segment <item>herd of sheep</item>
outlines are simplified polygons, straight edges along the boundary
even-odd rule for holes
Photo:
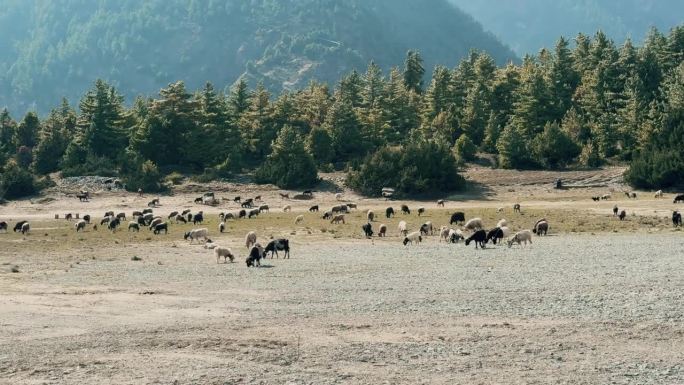
[[[536,221],[532,229],[512,232],[506,219],[501,219],[494,227],[487,231],[481,218],[471,218],[467,220],[464,212],[458,211],[451,214],[449,224],[441,226],[438,233],[440,242],[457,243],[462,240],[466,246],[473,242],[476,248],[484,248],[487,243],[525,246],[532,243],[533,234],[546,235],[549,230],[549,222],[543,218]],[[148,208],[140,211],[133,211],[127,226],[128,231],[139,232],[143,226],[156,235],[168,233],[170,223],[201,225],[204,221],[204,211],[193,212],[189,208],[182,211],[173,211],[164,218],[154,214],[154,209],[160,205],[160,201],[158,197],[148,203]],[[280,251],[285,252],[285,258],[289,258],[290,247],[289,240],[283,238],[272,240],[264,247],[257,241],[257,233],[251,230],[245,237],[245,245],[248,250],[246,261],[247,267],[260,266],[262,260],[270,251],[272,259]],[[235,212],[220,212],[219,217],[218,233],[223,233],[227,228],[226,221],[244,218],[253,218],[270,210],[269,205],[255,203],[261,201],[261,195],[253,198],[242,200],[239,196],[233,199],[242,208]],[[63,216],[68,220],[76,220],[74,227],[76,233],[85,230],[87,225],[92,225],[93,230],[98,230],[98,225],[114,232],[129,218],[122,212],[117,214],[108,210],[98,222],[92,223],[90,214],[79,218],[69,213]],[[209,237],[209,230],[205,228],[197,228],[184,233],[184,239],[192,243],[196,242],[204,244],[205,248],[212,249],[218,262],[234,261],[236,257],[231,249],[217,245]],[[404,245],[420,244],[426,237],[434,235],[436,228],[431,221],[426,221],[416,230],[412,232],[406,220],[401,220],[396,227]],[[322,214],[320,218],[333,224],[345,224],[347,216],[351,211],[359,208],[353,202],[334,206]],[[374,225],[378,218],[373,210],[366,210],[366,223],[361,226],[364,235],[369,239],[375,235]],[[31,228],[29,222],[24,220],[14,224],[13,231],[24,235],[29,234]],[[217,201],[212,193],[206,193],[202,197],[195,199],[195,203],[215,205]],[[675,210],[671,216],[674,227],[682,226],[682,215]],[[388,226],[382,223],[377,226],[377,237],[387,237]],[[626,216],[626,210],[620,210],[616,204],[613,208],[613,215],[623,221]],[[410,216],[412,211],[406,204],[402,204],[398,211],[404,216]],[[395,216],[395,207],[386,207],[384,216],[389,219]],[[304,223],[304,215],[298,214],[294,220],[294,225]],[[8,232],[8,223],[0,220],[0,232]],[[414,210],[419,217],[427,214],[424,206]],[[684,202],[684,194],[675,195],[674,203]],[[312,205],[308,211],[312,213],[320,212],[319,205]],[[610,194],[591,198],[597,200],[610,200]],[[288,213],[292,211],[291,205],[284,205],[281,211]],[[513,213],[520,213],[520,204],[514,204]],[[312,191],[306,191],[298,196],[312,197]],[[624,193],[631,199],[636,199],[636,193]],[[657,191],[654,197],[663,198],[663,191]],[[444,200],[439,200],[436,205],[444,208]],[[462,228],[451,228],[455,224],[462,224]],[[289,199],[289,194],[280,194],[284,199]],[[341,194],[336,194],[336,200],[342,200]],[[496,212],[501,212],[504,208],[499,208]]]

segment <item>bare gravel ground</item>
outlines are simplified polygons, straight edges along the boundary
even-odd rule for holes
[[[404,247],[396,241],[345,240],[297,244],[290,260],[268,260],[263,268],[247,269],[241,259],[235,264],[217,264],[207,250],[178,241],[175,248],[163,243],[128,244],[100,249],[78,242],[70,250],[33,248],[25,241],[23,253],[0,251],[0,384],[545,384],[682,384],[684,375],[684,237],[680,232],[664,234],[637,234],[559,235],[536,239],[529,249],[499,247],[482,250],[438,243],[436,236],[416,247]],[[9,273],[10,263],[20,265],[20,273]],[[141,257],[143,261],[131,261],[132,254]]]

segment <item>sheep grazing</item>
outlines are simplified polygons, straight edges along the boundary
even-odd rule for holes
[[[516,243],[521,246],[525,246],[526,248],[528,241],[531,245],[532,243],[532,232],[529,230],[524,230],[515,234],[508,242],[508,247],[510,248],[515,243]]]
[[[217,263],[217,265],[220,261],[220,258],[223,257],[224,259],[224,263],[227,263],[228,258],[231,262],[233,262],[235,257],[231,250],[232,249],[221,247],[214,247],[214,253],[216,257]]]
[[[304,219],[304,216],[302,215],[298,215],[295,219],[294,224],[296,225],[302,223]]]
[[[500,219],[499,222],[498,222],[496,227],[504,227],[508,225],[507,220],[505,219]]]
[[[282,210],[284,211],[282,212],[290,212],[292,209],[290,205],[285,205]]]
[[[13,229],[13,232],[19,232],[21,231],[24,224],[29,223],[26,221],[20,221],[16,223]]]
[[[465,240],[465,245],[468,246],[470,242],[474,242],[477,250],[478,246],[483,249],[485,248],[485,245],[487,241],[487,235],[486,231],[481,229],[472,234],[470,237]]]
[[[378,237],[386,237],[387,230],[387,226],[384,224],[382,224],[379,226]]]
[[[545,219],[541,219],[536,222],[532,231],[539,236],[544,235],[546,236],[548,232],[549,226],[549,222]]]
[[[610,194],[605,194],[600,197],[602,201],[603,200],[608,200],[610,199],[612,195]]]
[[[91,216],[89,215],[84,215],[83,218],[84,221],[85,219],[86,223],[88,223],[89,224],[91,220]]]
[[[114,233],[120,224],[120,220],[117,218],[115,218],[109,222],[107,228]]]
[[[448,241],[452,243],[458,243],[459,240],[465,240],[465,238],[461,230],[457,229],[450,229],[448,237]]]
[[[333,224],[339,224],[340,222],[343,224],[345,224],[345,215],[343,214],[334,215],[330,223]]]
[[[387,207],[385,211],[386,215],[386,218],[390,218],[395,215],[394,209],[391,207]]]
[[[407,205],[401,205],[401,210],[402,214],[406,215],[412,213]]]
[[[682,202],[684,202],[684,194],[680,194],[676,196],[673,201],[674,204]]]
[[[89,193],[87,192],[79,192],[81,193],[77,193],[76,196],[79,200],[79,201],[83,202],[86,201],[86,203],[89,199]]]
[[[504,238],[504,234],[502,229],[500,227],[496,227],[488,232],[487,234],[485,243],[487,243],[491,240],[493,244],[497,244],[497,240],[501,240]]]
[[[146,206],[151,207],[155,207],[159,204],[159,200],[158,199],[154,199],[146,204],[148,205]],[[200,199],[201,201],[201,198]]]
[[[682,225],[682,214],[677,211],[673,211],[672,218],[672,222],[674,227],[681,227]]]
[[[326,211],[321,218],[325,220],[330,219],[334,216],[333,215],[332,211]]]
[[[398,225],[398,229],[401,235],[402,235],[406,236],[408,232],[407,223],[404,221],[400,221]]]
[[[515,203],[517,204],[514,204],[513,208],[514,214],[515,212],[520,213],[521,209],[521,205],[519,203]]]
[[[248,248],[256,244],[257,239],[257,235],[256,232],[252,231],[248,232],[245,238],[245,246]]]
[[[178,214],[178,212],[176,211],[171,212],[168,216],[167,219],[171,219],[175,218]]]
[[[138,217],[136,221],[141,226],[146,226],[147,222],[144,217]],[[150,221],[151,223],[151,220]]]
[[[338,205],[340,206],[335,206],[331,208],[331,211],[334,213],[347,213],[349,210],[347,206],[345,205]]]
[[[258,209],[253,209],[255,210],[250,210],[248,214],[248,218],[250,219],[254,217],[258,217],[260,210]]]
[[[134,211],[133,210],[132,215],[133,218],[142,216],[144,214],[140,211]]]
[[[472,218],[464,225],[464,229],[472,231],[477,230],[483,229],[484,228],[483,223],[481,218]]]
[[[203,203],[203,198],[201,197],[197,197],[199,198],[195,198],[194,201],[195,204],[199,204]]]
[[[153,209],[152,208],[148,208],[143,210],[142,211],[143,216],[144,214],[153,213]],[[189,210],[188,211],[189,213]],[[113,212],[112,213],[113,215]]]
[[[107,212],[102,216],[105,217],[112,217],[114,216],[114,212],[113,211],[109,211]]]
[[[357,204],[351,203],[347,203],[346,205],[350,211],[352,209],[357,209]]]
[[[598,201],[602,198],[599,196],[593,196],[592,199],[594,201]]]
[[[454,224],[455,223],[457,224],[461,222],[465,222],[465,214],[462,212],[456,212],[452,214],[450,220],[450,224]]]
[[[154,229],[157,225],[162,223],[162,219],[160,218],[155,218],[150,222],[149,227],[148,225],[150,231],[154,230]]]
[[[443,239],[446,243],[448,241],[448,237],[451,229],[450,228],[446,226],[442,226],[440,229],[440,237],[439,241],[440,243]]]
[[[67,213],[66,215],[65,213],[65,220],[70,221],[73,219],[73,215],[71,213]]]
[[[3,221],[0,221],[0,231],[2,231],[6,233],[8,230],[8,226],[7,222]]]
[[[186,209],[180,214],[185,217],[185,216],[191,212],[191,210],[190,209]]]
[[[410,243],[412,246],[414,243],[418,243],[422,242],[422,237],[420,232],[413,232],[407,235],[406,235],[403,241],[403,245],[405,246]]]
[[[309,208],[309,212],[317,212],[319,211],[319,207],[318,205],[314,205]]]
[[[418,216],[420,216],[426,212],[424,211],[426,211],[424,207],[419,207],[418,210]]]
[[[338,201],[342,200],[343,195],[341,194],[343,193],[336,193],[335,195],[335,199]]]
[[[230,219],[235,219],[235,215],[232,213],[225,213],[223,216],[222,221],[228,221]]]
[[[429,235],[433,235],[433,227],[432,222],[429,221],[420,226],[420,232],[421,234],[426,236]]]
[[[247,214],[246,210],[242,209],[243,210],[240,210],[238,214],[238,218],[243,219],[241,218],[245,218]]]
[[[620,222],[621,221],[622,221],[626,218],[626,214],[627,215],[625,210],[622,210],[619,215]]]
[[[235,203],[239,203],[241,202],[241,198],[240,196],[236,196],[233,200]]]
[[[74,227],[76,231],[77,232],[78,232],[85,229],[87,222],[84,220],[78,220],[80,221],[76,222]]]
[[[636,192],[625,192],[625,195],[630,199],[637,199],[637,195]]]
[[[194,225],[201,224],[203,223],[203,213],[201,210],[200,212],[192,216],[192,221]]]
[[[285,258],[290,259],[290,253],[289,240],[282,238],[280,239],[273,240],[269,242],[264,250],[264,257],[266,257],[268,252],[271,252],[271,260],[273,257],[274,253],[278,259],[279,257],[278,251],[285,251],[284,260]]]
[[[196,239],[199,243],[200,238],[201,239],[206,243],[208,239],[208,229],[204,228],[199,228],[201,229],[194,229],[184,234],[184,240],[190,240],[190,244],[192,244]]]
[[[30,224],[27,222],[25,222],[21,227],[21,233],[24,235],[28,234],[30,231]]]
[[[176,223],[177,223],[181,222],[185,224],[186,222],[187,224],[187,221],[184,216],[180,215],[177,215],[175,219]]]
[[[218,230],[219,228],[219,233],[223,233],[225,230],[226,225],[223,221],[219,223]]]
[[[368,238],[372,237],[373,233],[372,227],[371,223],[367,223],[362,226],[362,230],[363,230],[366,237],[367,238]]]
[[[663,191],[661,190],[659,190],[655,192],[654,197],[657,198],[663,198]]]
[[[374,221],[375,215],[373,211],[371,210],[370,209],[367,213],[367,218],[368,222],[372,222]]]
[[[160,231],[164,231],[165,234],[168,234],[168,223],[160,223],[155,226],[154,229],[153,234],[158,235],[162,232]]]
[[[116,218],[118,218],[118,219],[123,221],[127,220],[126,214],[123,212],[116,214]]]
[[[100,222],[100,224],[101,226],[106,224],[110,222],[112,219],[112,217],[108,216],[103,218],[102,218]]]
[[[269,212],[269,206],[267,205],[261,205],[259,208],[259,212]]]
[[[250,198],[241,203],[241,207],[244,208],[252,208],[253,206],[253,200]]]
[[[139,224],[137,222],[131,221],[128,225],[128,231],[135,230],[133,231],[139,232],[140,228]]]
[[[613,210],[612,208],[613,212],[613,215],[615,216],[619,215],[618,214],[619,209],[617,205],[614,205]]]
[[[261,266],[260,261],[264,256],[264,248],[258,243],[254,245],[250,251],[248,258],[246,260],[247,267],[252,267]]]
[[[262,201],[262,196],[260,195],[258,195],[254,197],[254,201]]]
[[[446,206],[445,205],[445,200],[443,199],[441,199],[437,201],[437,206],[442,207]]]

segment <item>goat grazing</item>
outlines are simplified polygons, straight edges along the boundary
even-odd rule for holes
[[[289,240],[282,238],[280,239],[273,240],[269,242],[264,250],[264,257],[267,256],[267,252],[271,252],[271,260],[273,257],[274,253],[278,259],[279,257],[278,251],[284,251],[285,253],[284,258],[290,259],[290,253]]]
[[[478,246],[483,249],[485,248],[485,245],[487,241],[487,235],[486,231],[481,229],[472,234],[470,237],[465,240],[465,245],[468,246],[470,242],[474,242],[477,250]]]

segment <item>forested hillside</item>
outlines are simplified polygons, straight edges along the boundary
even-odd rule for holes
[[[540,47],[551,46],[559,35],[574,36],[581,32],[601,30],[616,41],[622,41],[630,37],[634,42],[641,43],[652,26],[664,31],[683,22],[684,8],[684,1],[677,0],[498,0],[449,0],[470,14],[488,30],[497,35],[503,42],[511,47],[521,56],[538,52]]]
[[[362,70],[372,60],[385,69],[402,61],[407,49],[418,49],[424,54],[428,69],[437,64],[453,66],[473,48],[486,50],[499,65],[516,58],[514,54],[482,29],[480,25],[445,0],[234,0],[212,1],[162,0],[0,0],[0,104],[19,114],[35,108],[43,114],[62,96],[76,102],[82,92],[97,78],[104,79],[129,99],[138,95],[153,95],[159,89],[177,80],[182,80],[191,88],[199,88],[208,80],[222,88],[233,83],[244,73],[252,85],[261,80],[271,92],[305,87],[310,78],[333,83],[352,69]]]
[[[626,178],[636,186],[661,188],[684,184],[684,25],[663,34],[652,30],[643,46],[635,46],[628,41],[619,46],[600,32],[591,37],[579,34],[576,47],[561,37],[555,47],[524,58],[521,65],[498,66],[488,53],[473,52],[453,69],[437,66],[430,80],[426,78],[423,58],[416,52],[408,52],[403,65],[386,72],[372,62],[363,73],[349,72],[331,87],[315,82],[294,91],[274,95],[261,85],[251,90],[243,79],[225,95],[210,83],[193,92],[180,81],[164,87],[154,99],[139,98],[127,109],[124,97],[108,83],[98,79],[75,108],[65,101],[42,120],[32,111],[16,121],[6,110],[0,113],[0,195],[11,197],[34,190],[34,177],[60,170],[66,175],[121,175],[130,188],[159,189],[162,176],[175,170],[198,175],[199,181],[225,177],[237,172],[253,172],[257,181],[289,188],[314,185],[317,170],[349,169],[348,185],[366,194],[378,194],[382,186],[393,186],[406,194],[458,189],[464,185],[457,172],[457,164],[474,159],[478,150],[497,155],[498,167],[558,169],[568,166],[595,167],[608,162],[633,161]]]

